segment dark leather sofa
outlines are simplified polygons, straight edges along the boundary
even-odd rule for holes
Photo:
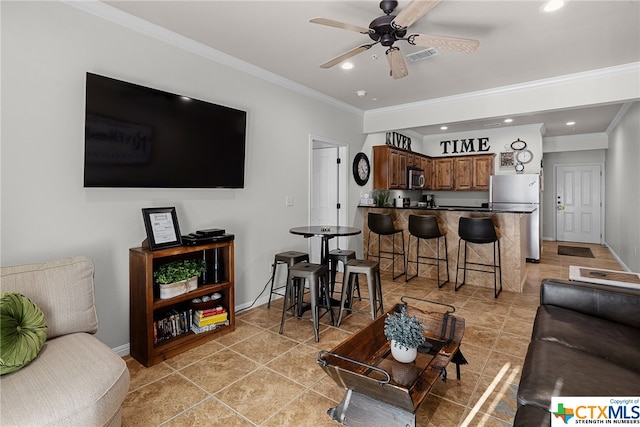
[[[518,391],[518,408],[514,421],[514,427],[528,427],[551,426],[551,396],[640,396],[640,289],[634,289],[549,279],[542,281],[540,297],[541,302],[536,315],[531,340],[525,360]]]

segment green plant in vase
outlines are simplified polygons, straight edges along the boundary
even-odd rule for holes
[[[388,206],[389,195],[389,191],[385,190],[376,190],[373,194],[374,201],[375,205],[379,207],[383,207]]]
[[[406,305],[403,305],[400,311],[388,315],[385,321],[384,333],[388,340],[391,340],[391,350],[395,359],[404,363],[412,362],[417,356],[417,348],[425,343],[424,330],[423,325],[417,317],[408,314]]]
[[[153,275],[157,284],[168,284],[188,280],[196,276],[200,276],[205,271],[206,267],[204,260],[199,259],[189,259],[183,260],[172,261],[161,265],[155,269]]]

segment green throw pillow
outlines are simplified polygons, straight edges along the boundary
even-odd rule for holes
[[[47,334],[47,327],[42,311],[28,298],[18,293],[4,292],[0,294],[0,375],[7,374],[18,370],[35,359],[45,343]]]

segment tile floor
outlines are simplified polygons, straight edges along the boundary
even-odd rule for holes
[[[236,331],[147,369],[130,357],[125,357],[131,376],[130,390],[123,406],[123,426],[339,426],[325,412],[340,402],[345,393],[321,369],[316,362],[318,350],[329,350],[369,322],[368,315],[353,314],[344,319],[340,328],[330,326],[326,317],[322,319],[320,343],[314,342],[311,320],[288,318],[283,336],[278,334],[282,306],[277,302],[268,310],[265,305],[237,314]],[[383,273],[383,297],[386,310],[390,309],[403,294],[445,302],[455,306],[467,323],[461,349],[469,364],[462,366],[461,381],[455,379],[455,365],[450,365],[447,383],[439,381],[417,411],[417,426],[510,426],[515,413],[517,387],[537,305],[540,280],[547,277],[568,279],[568,265],[577,265],[610,269],[622,269],[605,246],[578,244],[591,248],[596,259],[557,255],[557,242],[545,242],[540,264],[527,264],[527,282],[523,294],[502,292],[496,301],[492,290],[466,285],[455,294],[452,282],[439,289],[433,280],[415,279],[407,284],[401,279],[393,281]]]

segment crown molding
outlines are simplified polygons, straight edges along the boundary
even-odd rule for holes
[[[162,27],[122,11],[98,0],[59,0],[60,2],[114,23],[151,37],[184,50],[202,56],[250,75],[309,97],[362,117],[364,115],[364,111],[355,107],[266,70],[222,52]]]
[[[609,136],[618,125],[621,120],[625,115],[633,103],[634,102],[630,102],[623,104],[623,105],[618,112],[604,133]]]

